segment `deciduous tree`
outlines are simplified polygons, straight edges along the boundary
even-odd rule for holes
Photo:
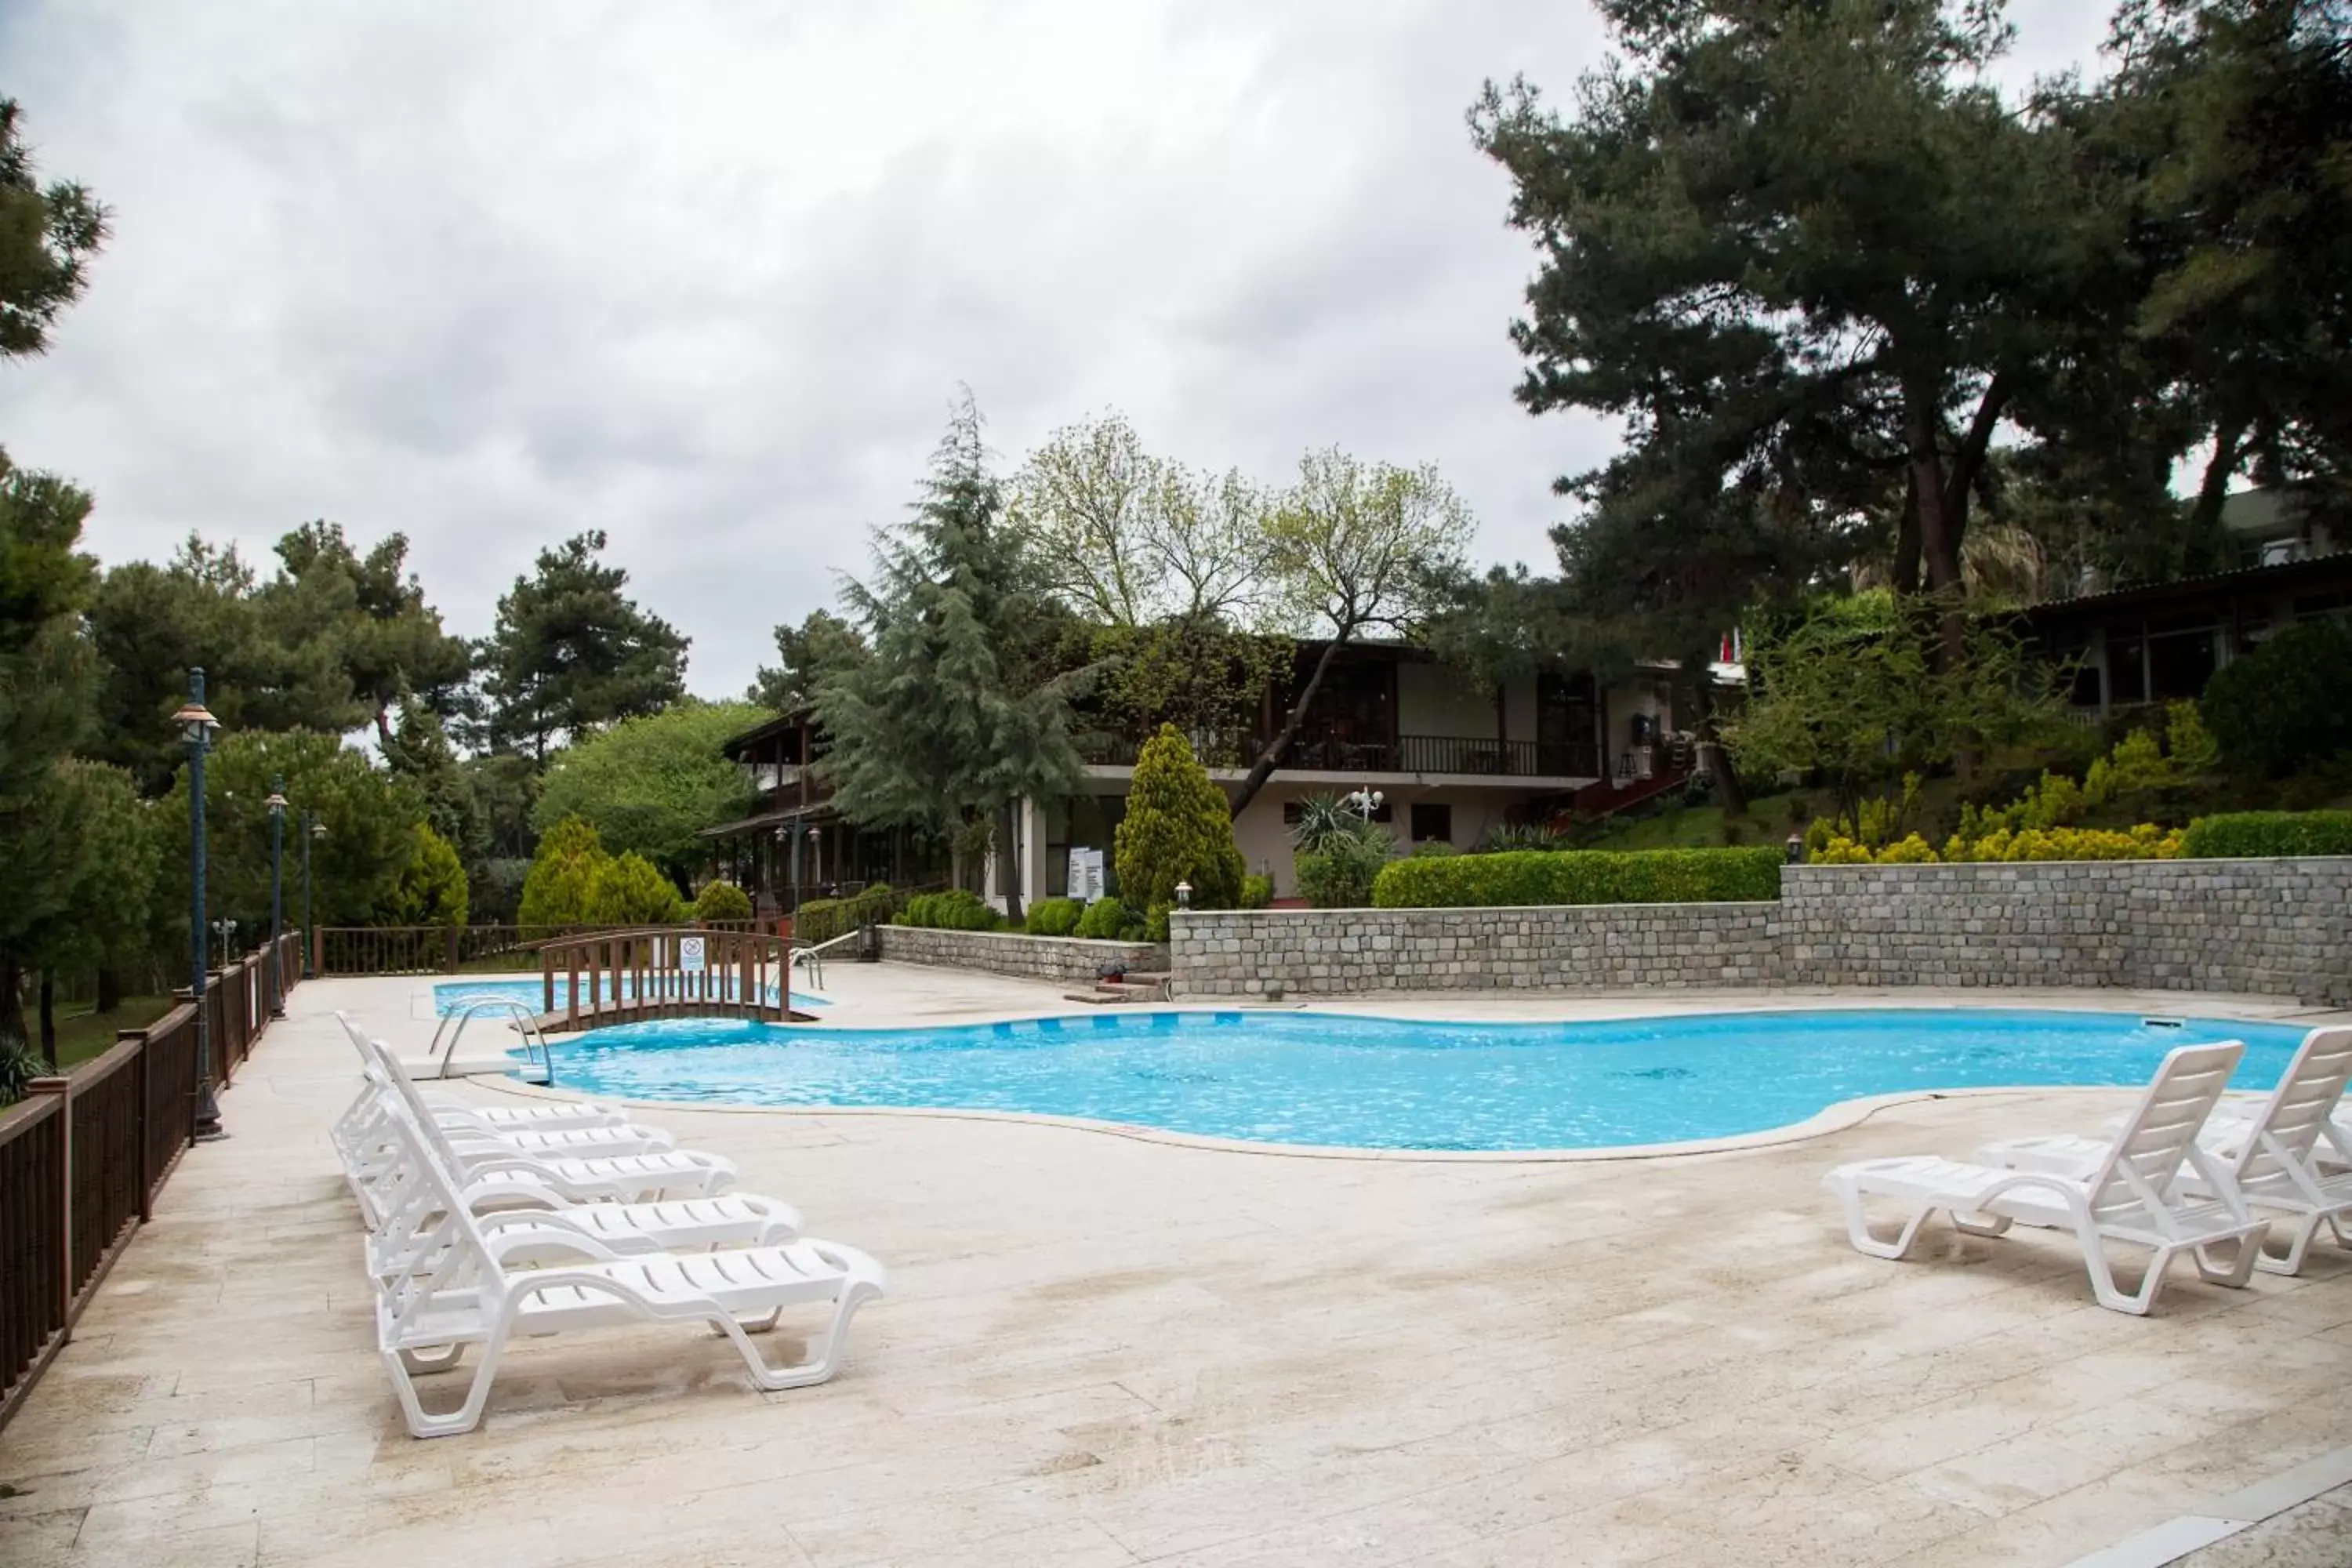
[[[710,858],[699,831],[748,808],[753,792],[742,767],[720,754],[721,742],[769,717],[765,710],[750,703],[705,703],[688,699],[656,714],[625,720],[558,754],[544,775],[534,812],[542,832],[571,816],[590,824],[609,853],[639,853],[684,885]]]

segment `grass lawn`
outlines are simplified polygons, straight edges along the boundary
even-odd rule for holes
[[[113,1047],[117,1029],[143,1027],[160,1018],[175,1005],[170,996],[136,996],[124,998],[115,1011],[103,1015],[93,1014],[90,1002],[60,1004],[56,1010],[58,1057],[60,1067],[69,1067],[95,1057]],[[28,1006],[26,1024],[37,1032],[37,1021]]]
[[[1724,846],[1727,817],[1720,805],[1676,806],[1628,823],[1593,842],[1589,847],[1614,851]],[[1791,792],[1751,799],[1748,814],[1728,819],[1728,826],[1737,830],[1737,842],[1749,846],[1783,843],[1790,832],[1803,832],[1803,824],[1790,821],[1790,802],[1806,797]],[[1814,811],[1827,809],[1828,795],[1822,791],[1804,818],[1809,823]]]

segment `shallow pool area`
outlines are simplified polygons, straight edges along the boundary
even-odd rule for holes
[[[546,998],[542,982],[537,979],[453,982],[436,984],[433,988],[436,1015],[446,1016],[471,1001],[494,999],[517,1001],[538,1012]],[[621,997],[635,996],[634,977],[625,973],[617,977],[607,975],[603,980],[603,994],[610,997],[616,981]],[[790,1006],[806,1012],[829,1005],[825,999],[799,992],[791,993]],[[557,976],[553,982],[554,1008],[560,1010],[569,1005],[570,977]],[[718,978],[729,984],[726,994],[732,995],[731,976],[722,975]],[[766,987],[766,994],[772,1001],[775,994],[773,985]]]
[[[1128,1012],[929,1028],[871,1029],[713,1021],[667,1021],[600,1029],[553,1045],[557,1085],[570,1091],[626,1099],[770,1106],[987,1110],[1067,1116],[1252,1142],[1379,1149],[1472,1151],[1598,1148],[1727,1137],[1788,1126],[1854,1098],[1947,1089],[2141,1083],[2176,1045],[2239,1038],[2249,1047],[2234,1088],[2269,1089],[2303,1033],[2287,1026],[2203,1018],[2152,1021],[2133,1014],[1969,1008],[1768,1011],[1564,1023],[1438,1022],[1310,1012]]]

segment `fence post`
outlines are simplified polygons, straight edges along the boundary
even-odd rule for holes
[[[75,1288],[72,1230],[73,1211],[72,1084],[69,1076],[35,1078],[26,1084],[26,1099],[47,1094],[58,1098],[59,1149],[58,1189],[61,1201],[59,1239],[58,1320],[60,1333],[68,1336]]]
[[[115,1033],[118,1043],[135,1040],[140,1044],[133,1070],[137,1106],[135,1123],[135,1167],[139,1194],[138,1206],[141,1224],[151,1221],[152,1179],[149,1115],[151,1083],[151,1057],[147,1029],[120,1029]]]
[[[459,950],[457,928],[454,924],[445,927],[445,951],[444,972],[450,974],[457,973]]]

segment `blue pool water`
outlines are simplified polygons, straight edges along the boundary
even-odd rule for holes
[[[541,980],[517,980],[511,981],[462,982],[437,984],[434,988],[436,1016],[448,1015],[469,1001],[488,998],[511,998],[539,1011],[544,994]],[[798,1010],[812,1010],[828,1005],[824,1000],[801,993],[792,993],[790,1005]],[[559,975],[554,981],[554,1005],[558,1010],[569,1005],[570,978]],[[634,996],[634,986],[628,975],[620,979],[620,995]],[[613,981],[605,979],[604,994],[610,995]],[[769,985],[767,994],[772,1000],[775,989]]]
[[[1496,1150],[1611,1146],[1727,1136],[1791,1124],[1853,1097],[1948,1088],[2145,1082],[2168,1049],[2188,1042],[2241,1038],[2249,1047],[2234,1087],[2267,1089],[2277,1080],[2302,1032],[2279,1026],[2192,1018],[2178,1028],[2147,1025],[2137,1016],[2054,1011],[1876,1009],[1695,1016],[1566,1024],[1440,1023],[1299,1012],[1118,1013],[925,1030],[675,1021],[606,1028],[553,1044],[557,1083],[567,1089],[628,1099],[770,1105],[989,1109],[1069,1115],[1246,1141],[1402,1149]]]

